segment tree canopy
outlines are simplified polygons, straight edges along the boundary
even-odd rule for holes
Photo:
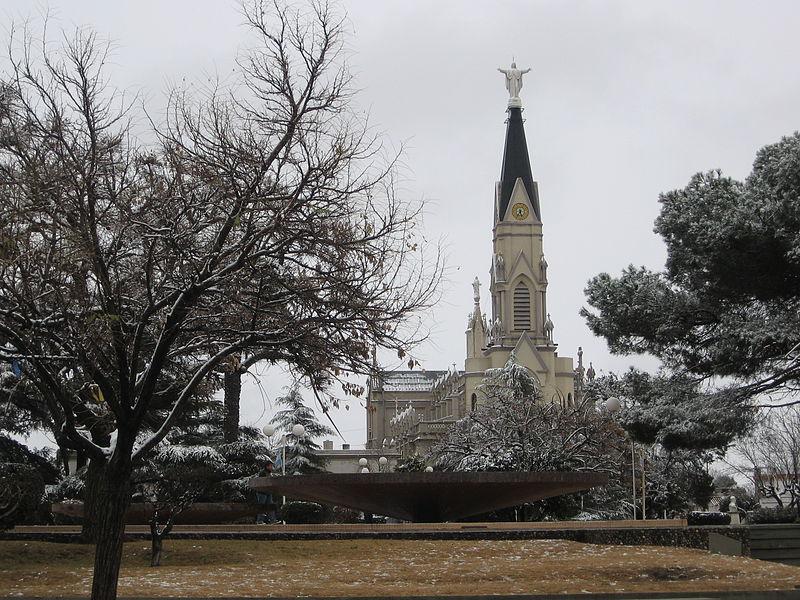
[[[741,408],[735,395],[706,389],[697,379],[686,375],[662,372],[654,375],[632,368],[620,375],[612,374],[601,376],[587,383],[585,393],[586,398],[599,402],[611,397],[621,398],[626,406],[619,416],[619,422],[633,440],[646,444],[658,444],[667,450],[712,451],[724,450],[734,438],[751,426],[755,417],[755,411]]]
[[[291,4],[247,2],[241,8],[247,31],[235,69],[224,82],[172,90],[162,123],[147,119],[106,76],[110,48],[92,31],[81,29],[58,45],[34,38],[29,29],[10,29],[9,66],[0,76],[0,361],[19,365],[22,379],[34,385],[54,424],[60,443],[82,450],[90,457],[86,512],[99,522],[92,597],[114,599],[121,555],[122,521],[130,497],[132,472],[168,435],[192,401],[234,357],[283,363],[309,384],[325,407],[339,392],[361,393],[344,375],[371,371],[374,346],[403,349],[426,337],[415,314],[435,301],[442,267],[438,248],[424,241],[417,228],[421,207],[395,194],[396,156],[386,153],[366,120],[350,103],[355,89],[344,56],[347,31],[346,19],[326,3]],[[135,134],[148,124],[153,127],[141,139]]]
[[[695,174],[684,188],[660,195],[661,211],[654,226],[667,245],[667,261],[664,271],[654,271],[644,267],[629,266],[617,277],[603,272],[590,280],[585,291],[589,307],[580,311],[592,331],[606,340],[612,352],[621,354],[648,353],[660,358],[670,371],[705,382],[733,382],[732,386],[715,388],[718,398],[724,396],[740,408],[756,397],[767,393],[775,399],[796,393],[800,379],[800,167],[800,133],[796,133],[758,151],[751,174],[742,183],[724,175],[718,170]],[[713,397],[704,393],[694,407]]]

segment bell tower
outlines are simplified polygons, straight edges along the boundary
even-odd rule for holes
[[[513,350],[519,362],[527,367],[538,379],[545,400],[566,404],[574,402],[574,376],[572,358],[558,357],[553,336],[554,326],[547,308],[548,265],[544,257],[542,219],[537,182],[533,178],[524,127],[522,102],[519,93],[522,87],[522,76],[531,69],[519,70],[513,62],[510,69],[499,69],[505,76],[509,99],[507,107],[506,131],[500,178],[495,187],[493,210],[493,254],[490,263],[491,316],[485,324],[485,342],[479,353],[475,347],[475,325],[469,328],[470,339],[466,369],[466,405],[471,406],[470,399],[485,370],[503,366]]]

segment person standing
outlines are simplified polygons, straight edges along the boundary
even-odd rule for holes
[[[256,519],[256,524],[266,524],[275,522],[276,519],[275,506],[271,492],[256,492],[256,503],[266,507],[266,512],[257,514]],[[274,462],[268,457],[265,463],[258,473],[258,477],[271,477],[274,470]]]

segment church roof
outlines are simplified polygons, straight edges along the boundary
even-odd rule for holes
[[[383,377],[383,390],[387,392],[391,391],[398,392],[422,391],[427,392],[431,391],[435,382],[448,371],[396,371],[387,373]]]
[[[518,107],[508,107],[508,113],[507,126],[501,176],[497,220],[502,220],[506,212],[517,179],[521,178],[538,219],[541,220],[538,199],[534,185],[524,128],[522,116],[522,109]]]

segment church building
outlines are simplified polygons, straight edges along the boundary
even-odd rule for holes
[[[503,367],[513,351],[518,362],[528,368],[538,381],[544,400],[569,405],[576,402],[576,391],[580,395],[583,373],[580,348],[578,369],[574,368],[572,358],[559,356],[553,334],[554,326],[547,308],[548,267],[543,248],[543,223],[537,182],[533,178],[524,128],[522,101],[519,96],[523,75],[530,70],[519,70],[513,62],[510,69],[502,69],[510,96],[507,108],[506,130],[500,179],[495,185],[492,223],[493,254],[490,259],[489,284],[492,305],[483,309],[480,304],[480,283],[477,277],[473,283],[474,307],[467,320],[466,339],[466,356],[463,370],[431,371],[380,371],[370,379],[367,403],[367,448],[391,448],[399,450],[402,455],[424,454],[447,430],[454,422],[477,408],[484,399],[477,388],[488,369]]]

